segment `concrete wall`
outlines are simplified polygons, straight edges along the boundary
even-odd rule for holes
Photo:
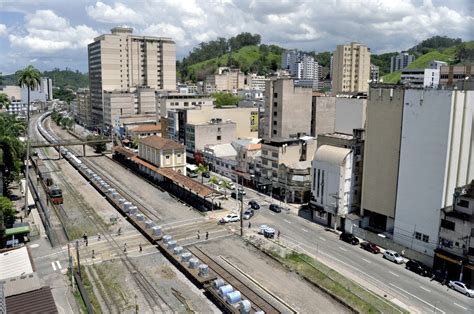
[[[343,133],[348,134],[353,134],[353,129],[361,129],[365,128],[367,99],[343,98],[336,98],[335,103],[335,132]]]
[[[366,209],[389,217],[395,217],[396,192],[397,188],[401,125],[403,106],[404,91],[401,89],[394,90],[386,89],[372,89],[367,100],[367,116],[365,138],[365,152],[363,169],[362,198],[362,210]]]
[[[333,133],[335,129],[336,109],[336,97],[326,96],[316,97],[318,96],[312,96],[312,109],[311,132],[311,136],[316,137],[320,134]]]
[[[104,93],[104,102],[103,121],[105,125],[112,125],[120,116],[125,115],[132,115],[136,113],[134,106],[134,93]]]
[[[472,121],[474,117],[472,107],[473,101],[463,103],[465,92],[442,90],[414,90],[410,89],[405,92],[400,159],[394,234],[394,240],[399,243],[430,255],[434,255],[433,250],[437,247],[440,218],[440,209],[452,204],[452,196],[455,187],[468,184],[474,177],[474,173],[468,173],[469,159],[473,151]],[[422,239],[416,239],[415,233],[421,234]]]
[[[189,127],[194,129],[194,142],[186,134],[186,145],[189,150],[196,151],[203,150],[206,145],[214,145],[219,144],[230,143],[236,139],[236,123],[221,123],[217,124],[207,124],[193,125],[187,124],[186,129]],[[192,148],[187,145],[189,144],[194,144]]]

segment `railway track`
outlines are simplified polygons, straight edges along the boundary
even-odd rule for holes
[[[137,267],[123,250],[121,245],[116,241],[108,229],[96,220],[91,218],[95,213],[87,206],[79,206],[84,213],[89,222],[95,226],[97,230],[101,233],[109,245],[110,249],[118,256],[127,270],[131,275],[135,283],[142,293],[151,311],[163,313],[171,313],[174,311],[171,307],[164,299],[153,285],[148,279]],[[115,305],[107,304],[107,308],[115,307]],[[51,131],[49,135],[54,136]],[[106,300],[107,296],[103,299]]]

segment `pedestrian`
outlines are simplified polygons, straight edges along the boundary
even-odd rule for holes
[[[404,259],[405,255],[405,250],[402,250],[401,253],[401,255]]]
[[[248,223],[248,227],[250,230],[251,226],[251,222]]]
[[[277,233],[277,237],[279,240],[280,236],[280,230],[278,230]]]
[[[83,237],[84,242],[86,242],[87,238],[87,236],[86,232],[84,232],[82,237]]]
[[[95,250],[92,250],[92,259],[96,258],[95,257]]]
[[[123,252],[126,253],[127,251],[127,245],[128,244],[124,243],[124,248]]]
[[[121,234],[121,226],[118,230],[118,236],[122,235]]]
[[[86,237],[85,244],[86,248],[88,245],[88,239]]]
[[[199,241],[200,237],[200,232],[198,229],[197,234],[197,238]]]
[[[209,232],[206,231],[206,240],[208,240],[209,236]]]
[[[139,252],[142,253],[142,246],[140,242],[139,245]]]
[[[98,233],[98,241],[102,240],[101,239],[101,235],[102,234]]]

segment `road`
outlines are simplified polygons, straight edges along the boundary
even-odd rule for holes
[[[266,224],[280,231],[280,241],[289,247],[312,256],[367,288],[381,295],[386,295],[388,299],[405,307],[414,312],[447,313],[470,313],[474,307],[474,298],[469,298],[437,282],[418,275],[405,269],[404,265],[398,265],[383,259],[381,254],[376,255],[363,250],[358,246],[353,246],[339,240],[338,234],[328,230],[324,227],[309,220],[310,214],[309,210],[297,210],[293,207],[289,210],[284,210],[280,213],[274,213],[267,208],[270,202],[281,204],[276,200],[271,200],[269,196],[265,196],[251,189],[245,188],[246,194],[243,201],[247,205],[249,200],[255,200],[261,205],[261,209],[255,211],[255,216],[250,220],[253,226],[251,232],[256,232],[259,225]],[[238,210],[239,204],[236,199],[231,199],[226,202],[227,209]],[[244,205],[244,210],[249,206]],[[247,226],[246,220],[243,226]]]

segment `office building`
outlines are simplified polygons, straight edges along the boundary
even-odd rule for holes
[[[267,82],[265,93],[265,101],[263,135],[264,138],[295,138],[304,135],[310,134],[311,130],[312,88],[295,87],[293,79],[281,78],[279,79],[273,79]]]
[[[405,69],[401,71],[401,83],[408,87],[417,88],[430,87],[435,88],[439,85],[440,79],[440,70],[436,69],[427,68],[425,69]]]
[[[397,55],[391,57],[391,62],[390,73],[394,72],[399,71],[404,69],[411,63],[415,60],[415,56],[410,54],[407,52],[402,52]]]
[[[104,91],[132,91],[138,87],[146,87],[158,90],[176,90],[176,52],[175,43],[169,38],[132,35],[132,28],[124,27],[116,27],[111,30],[111,34],[105,34],[95,38],[93,43],[88,45],[89,75],[93,124],[102,127],[104,120],[103,113]]]
[[[370,67],[370,79],[371,83],[375,83],[379,81],[380,78],[379,73],[379,67],[373,64],[371,64]]]
[[[457,82],[461,82],[473,77],[474,73],[474,64],[470,64],[466,65],[444,66],[440,66],[440,80],[439,84],[445,86],[454,86]]]
[[[92,111],[90,97],[90,89],[79,89],[76,93],[76,99],[75,101],[77,109],[74,117],[76,122],[86,127],[92,127]]]
[[[211,119],[210,121],[203,123],[187,123],[185,128],[186,148],[188,152],[193,152],[202,151],[206,145],[213,145],[230,143],[236,139],[236,123],[231,121],[223,121],[219,119]]]
[[[249,90],[253,90],[264,91],[265,89],[266,81],[269,79],[264,76],[261,76],[254,73],[249,73],[245,78],[245,88]]]
[[[370,49],[366,46],[362,44],[353,42],[353,43],[345,45],[338,45],[336,50],[333,55],[332,64],[332,86],[334,94],[349,94],[364,93],[368,91],[368,82],[370,78]]]

